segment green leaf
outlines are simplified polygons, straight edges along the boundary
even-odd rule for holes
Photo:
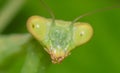
[[[25,0],[9,0],[11,1],[7,1],[5,5],[6,6],[2,6],[4,7],[0,10],[0,33],[6,28],[10,21],[12,21],[12,20],[15,16],[17,13],[21,8],[24,4],[25,2]]]
[[[42,46],[28,34],[24,34],[22,35],[11,35],[7,36],[9,35],[4,36],[6,35],[1,35],[0,38],[0,72],[11,73],[44,73],[45,71],[48,67],[50,63],[50,59],[47,53],[44,51]]]

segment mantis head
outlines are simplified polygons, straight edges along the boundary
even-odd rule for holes
[[[52,22],[52,19],[48,19],[38,16],[33,16],[29,18],[27,23],[27,27],[29,31],[40,43],[41,44],[45,47],[44,48],[50,55],[53,63],[60,63],[63,59],[69,55],[70,51],[74,49],[74,48],[83,44],[89,41],[91,38],[93,34],[93,30],[91,26],[87,23],[77,22],[73,24],[70,23],[72,22],[67,21],[57,20],[56,19],[54,23],[50,23]]]

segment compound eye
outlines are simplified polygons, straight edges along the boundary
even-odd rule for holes
[[[90,25],[87,23],[75,23],[74,28],[74,33],[73,38],[76,45],[78,46],[83,44],[90,40],[93,34],[93,30],[91,26],[92,25]]]
[[[47,31],[47,19],[44,18],[39,16],[33,16],[29,18],[27,24],[28,31],[38,40],[40,41],[43,40],[46,35]]]

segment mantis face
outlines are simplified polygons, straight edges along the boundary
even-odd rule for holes
[[[91,26],[87,23],[78,22],[73,24],[73,26],[71,26],[71,22],[59,20],[55,20],[55,23],[51,23],[52,21],[52,19],[48,19],[38,16],[33,16],[29,18],[27,23],[27,27],[29,31],[40,43],[41,44],[45,47],[44,48],[50,55],[53,63],[60,63],[65,57],[69,55],[70,51],[76,47],[77,46],[79,46],[85,43],[90,40],[93,34],[93,30]]]

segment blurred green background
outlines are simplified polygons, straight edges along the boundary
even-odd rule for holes
[[[119,8],[110,10],[103,12],[98,13],[88,16],[85,17],[79,20],[81,22],[87,22],[91,24],[94,29],[94,35],[90,42],[73,50],[70,56],[69,56],[60,64],[51,64],[47,71],[47,73],[120,73],[120,6]],[[6,7],[6,14],[3,15],[5,18],[0,20],[0,25],[3,23],[7,26],[5,30],[4,30],[2,34],[8,34],[17,33],[21,34],[24,33],[28,33],[27,29],[26,28],[26,22],[29,17],[33,15],[37,15],[42,16],[47,18],[51,18],[49,14],[40,3],[40,1],[38,0],[0,0],[0,19],[2,16],[2,12],[3,14],[4,12]],[[97,9],[98,9],[115,5],[120,5],[120,0],[44,0],[53,11],[56,17],[56,19],[60,19],[68,21],[71,21],[78,16],[83,14],[87,12],[93,11]],[[11,8],[10,9],[9,3],[14,1],[16,5]]]

